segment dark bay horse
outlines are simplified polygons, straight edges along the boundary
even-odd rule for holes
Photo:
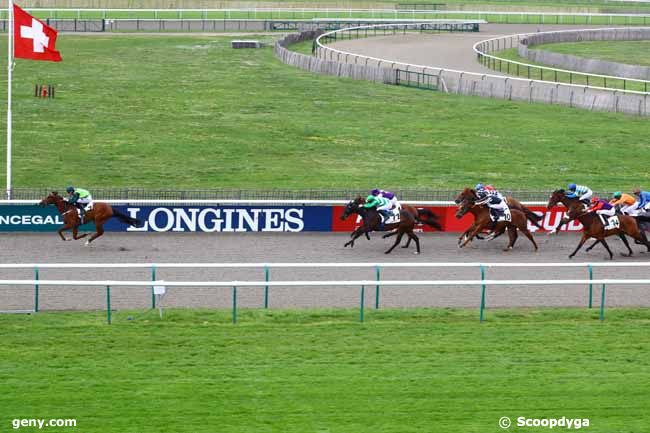
[[[357,197],[356,199],[349,202],[341,216],[342,221],[346,219],[353,214],[361,215],[363,221],[363,225],[357,228],[351,235],[352,239],[343,246],[353,247],[355,240],[359,237],[372,231],[392,231],[382,237],[386,238],[395,235],[397,236],[395,243],[384,253],[388,254],[400,243],[404,234],[408,236],[408,241],[404,248],[408,248],[412,239],[416,245],[416,254],[420,253],[419,237],[413,231],[416,223],[423,223],[431,226],[439,230],[443,229],[437,221],[437,216],[432,212],[426,209],[420,209],[412,206],[402,205],[400,213],[400,222],[391,224],[382,224],[380,215],[375,208],[367,209],[363,207],[365,200],[361,197]]]
[[[116,210],[107,203],[98,202],[94,202],[92,209],[86,212],[83,223],[94,222],[96,227],[96,232],[86,241],[85,245],[89,245],[94,240],[104,233],[103,225],[112,217],[116,217],[123,222],[132,226],[137,226],[142,223],[138,220]],[[64,221],[64,226],[57,231],[63,241],[67,240],[63,233],[66,230],[72,229],[73,237],[76,240],[86,237],[88,234],[78,235],[78,229],[81,224],[81,220],[79,216],[77,207],[69,203],[61,196],[56,192],[52,192],[38,204],[45,206],[52,204],[56,206]]]
[[[633,254],[625,235],[629,235],[639,243],[645,246],[650,252],[650,244],[644,234],[639,228],[635,217],[624,215],[617,215],[620,223],[619,227],[606,230],[604,225],[599,215],[594,212],[586,212],[582,203],[577,199],[567,198],[563,190],[557,190],[552,193],[547,206],[550,208],[558,203],[564,204],[568,209],[568,219],[560,223],[559,228],[564,223],[576,219],[583,225],[584,229],[581,240],[576,248],[568,257],[573,258],[589,238],[593,238],[597,240],[586,250],[590,250],[599,243],[605,247],[609,254],[610,259],[613,259],[613,254],[604,238],[617,234],[628,250],[628,256]]]
[[[475,220],[472,226],[462,234],[458,241],[460,249],[466,246],[477,234],[486,229],[492,224],[489,208],[483,205],[476,205],[474,199],[465,198],[460,204],[457,212],[456,217],[460,219],[468,212],[474,215]],[[511,214],[511,221],[498,221],[494,227],[492,239],[508,230],[509,242],[504,251],[508,251],[512,249],[518,237],[517,230],[520,230],[531,242],[537,252],[538,247],[531,233],[528,229],[526,215],[515,208],[510,210]]]

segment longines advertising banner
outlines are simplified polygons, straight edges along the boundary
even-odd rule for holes
[[[139,220],[141,224],[136,227],[129,226],[113,217],[104,227],[106,231],[129,232],[261,232],[347,232],[353,230],[360,225],[360,220],[355,214],[342,221],[343,206],[115,206],[119,211]],[[54,207],[41,207],[34,205],[2,205],[0,209],[0,232],[18,231],[23,232],[55,231],[63,226],[63,219]],[[450,206],[428,207],[438,216],[444,232],[462,232],[473,222],[472,216],[467,215],[460,219],[455,218],[456,207]],[[548,210],[543,207],[531,207],[532,210],[543,216],[541,224],[544,230],[552,230],[565,215],[565,208],[555,208]],[[578,222],[572,222],[561,230],[568,231],[579,231],[582,227]],[[420,226],[419,231],[433,231],[429,226]],[[93,230],[92,224],[86,224],[81,230]],[[540,230],[529,224],[531,231]]]

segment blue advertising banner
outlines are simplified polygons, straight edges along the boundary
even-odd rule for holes
[[[111,218],[104,227],[106,231],[133,232],[291,232],[314,231],[331,231],[333,208],[328,206],[119,206],[113,206],[116,210],[139,220],[143,223],[138,227],[132,227],[116,218]],[[54,207],[40,207],[33,205],[9,205],[0,207],[0,231],[55,231],[63,225],[62,218]],[[88,224],[83,228],[90,231],[94,225]]]

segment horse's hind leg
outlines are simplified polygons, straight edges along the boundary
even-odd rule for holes
[[[538,246],[531,232],[526,228],[525,230],[522,230],[523,234],[528,238],[533,245],[534,247],[534,251],[538,251]]]
[[[403,236],[404,232],[400,231],[399,233],[398,231],[397,237],[395,242],[391,247],[390,249],[385,252],[385,254],[388,254],[400,243]]]
[[[416,250],[415,254],[420,254],[420,247],[419,238],[415,233],[411,232],[407,232],[407,234],[409,238],[404,248],[408,248],[409,244],[410,244],[411,240],[414,240],[416,245]]]
[[[509,251],[513,249],[514,245],[515,244],[518,237],[517,228],[515,227],[508,227],[507,229],[509,240],[509,242],[507,246],[504,250],[505,251]]]
[[[99,225],[99,223],[96,227],[97,232],[90,237],[86,242],[85,245],[89,245],[92,241],[99,237],[103,235],[104,233],[103,225]]]
[[[619,236],[628,250],[628,254],[621,253],[622,256],[629,257],[633,255],[633,251],[630,246],[628,241],[623,233],[619,233]]]
[[[610,258],[610,260],[613,260],[613,254],[607,243],[604,238],[601,241],[604,247],[605,247],[609,254]]]
[[[588,247],[587,246],[586,252],[588,252],[592,250],[597,244],[601,243],[601,241],[600,240],[596,240],[593,244]]]
[[[363,227],[358,227],[352,234],[352,239],[346,243],[345,242],[344,247],[351,246],[349,247],[353,248],[355,240],[361,236],[365,233],[365,228]]]

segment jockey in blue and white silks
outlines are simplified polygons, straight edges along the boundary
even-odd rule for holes
[[[579,200],[588,205],[593,194],[592,190],[588,187],[583,185],[578,185],[574,183],[570,183],[568,186],[567,198],[579,198]]]
[[[506,201],[500,193],[493,188],[491,192],[485,188],[476,190],[477,198],[476,205],[487,205],[490,210],[490,215],[493,222],[496,222],[500,216],[504,215],[509,209]]]

